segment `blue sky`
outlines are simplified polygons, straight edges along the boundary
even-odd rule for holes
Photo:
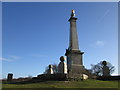
[[[119,4],[114,2],[110,3],[106,2],[106,3],[95,2],[87,3],[89,2],[72,3],[74,2],[68,3],[63,2],[55,3],[52,2],[46,3],[39,2],[33,3],[28,2],[24,3],[21,2],[17,3],[3,3],[2,10],[3,8],[2,15],[3,20],[2,23],[2,29],[3,27],[2,36],[2,45],[3,50],[1,59],[2,61],[3,70],[2,77],[6,79],[7,73],[13,73],[15,78],[22,77],[26,77],[30,75],[32,76],[36,76],[44,72],[46,66],[50,64],[54,64],[54,63],[58,64],[60,56],[64,56],[65,52],[65,51],[68,47],[69,43],[69,29],[70,29],[68,20],[70,17],[71,10],[74,9],[76,14],[76,16],[78,19],[77,23],[77,27],[79,43],[79,47],[81,51],[85,52],[83,58],[83,62],[85,67],[89,69],[91,68],[91,64],[96,64],[103,60],[107,60],[115,66],[116,70],[114,74],[117,74],[118,64],[118,6],[116,6]]]

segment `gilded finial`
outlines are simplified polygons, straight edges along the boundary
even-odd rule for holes
[[[75,13],[74,9],[73,11],[72,9],[72,13]]]
[[[71,15],[71,17],[75,17],[75,12],[76,11],[72,10]]]

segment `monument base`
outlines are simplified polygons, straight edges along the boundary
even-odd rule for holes
[[[68,78],[77,78],[81,77],[82,74],[84,74],[85,70],[84,66],[80,65],[76,65],[72,64],[71,71],[68,72]]]

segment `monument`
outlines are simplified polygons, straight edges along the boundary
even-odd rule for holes
[[[70,34],[69,41],[69,45],[68,49],[66,49],[65,57],[66,56],[67,56],[67,60],[68,74],[69,77],[73,77],[73,78],[81,76],[79,75],[82,74],[83,74],[85,69],[84,68],[82,59],[82,55],[85,53],[80,51],[82,50],[79,49],[78,40],[77,30],[76,26],[76,22],[77,18],[75,16],[75,12],[76,11],[72,10],[70,19],[68,20],[70,23]]]
[[[49,69],[47,74],[38,75],[38,78],[42,80],[60,80],[73,79],[77,79],[81,78],[85,80],[86,79],[89,77],[92,77],[92,75],[88,70],[84,68],[83,64],[82,55],[85,53],[80,51],[82,50],[79,49],[78,40],[78,38],[76,26],[76,22],[77,18],[75,16],[75,12],[76,11],[72,10],[70,19],[68,20],[70,23],[70,38],[68,50],[67,48],[66,51],[65,55],[67,58],[67,66],[65,62],[64,63],[65,58],[62,56],[60,57],[60,61],[61,61],[58,66],[58,71],[57,73],[53,73],[52,66],[49,66]]]
[[[49,70],[48,68],[47,74],[54,74],[53,69],[52,67],[54,66],[50,65],[49,66]]]
[[[107,62],[105,61],[102,62],[103,66],[103,76],[110,76],[110,71],[108,65],[107,67]]]
[[[12,81],[13,77],[13,74],[12,73],[8,73],[7,77],[7,81]]]
[[[62,55],[60,58],[60,62],[61,61],[58,65],[58,73],[63,74],[67,74],[67,66],[65,62],[64,63],[65,59]]]

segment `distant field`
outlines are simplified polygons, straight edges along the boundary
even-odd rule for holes
[[[118,88],[118,81],[107,81],[93,80],[86,80],[84,81],[48,81],[36,83],[28,84],[3,84],[2,87],[5,88]]]

